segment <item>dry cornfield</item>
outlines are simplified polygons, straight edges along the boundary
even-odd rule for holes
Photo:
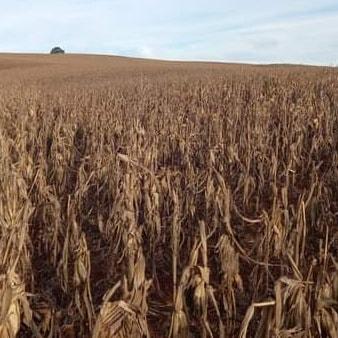
[[[0,61],[0,337],[94,337],[168,337],[175,338],[198,337],[338,337],[338,71],[330,68],[291,66],[261,66],[153,61],[112,57],[70,55],[54,56],[2,54]]]

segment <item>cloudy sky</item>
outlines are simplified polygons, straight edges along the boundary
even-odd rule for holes
[[[0,52],[48,52],[55,44],[64,47],[68,52],[83,53],[113,54],[156,58],[186,60],[209,60],[251,62],[275,62],[325,64],[338,64],[338,0],[285,0],[281,1],[261,0],[173,0],[169,1],[153,0],[0,0]]]

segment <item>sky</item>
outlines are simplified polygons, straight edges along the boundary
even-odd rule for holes
[[[292,63],[338,65],[338,0],[285,0],[281,1],[261,0],[172,0],[168,1],[156,0],[0,0],[0,52],[48,52],[53,46],[60,46],[70,53],[82,53],[107,54],[175,60],[206,60],[236,62],[269,63]]]

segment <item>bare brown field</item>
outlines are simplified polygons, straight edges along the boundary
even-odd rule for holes
[[[191,62],[172,62],[90,55],[38,55],[0,54],[0,338],[29,337],[103,337],[170,337],[175,338],[198,337],[338,337],[338,71],[331,68],[295,66],[262,66]]]

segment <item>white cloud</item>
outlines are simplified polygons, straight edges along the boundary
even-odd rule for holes
[[[153,51],[150,47],[146,46],[142,46],[140,49],[140,52],[139,52],[141,56],[151,58],[149,57],[154,57],[154,55]]]

